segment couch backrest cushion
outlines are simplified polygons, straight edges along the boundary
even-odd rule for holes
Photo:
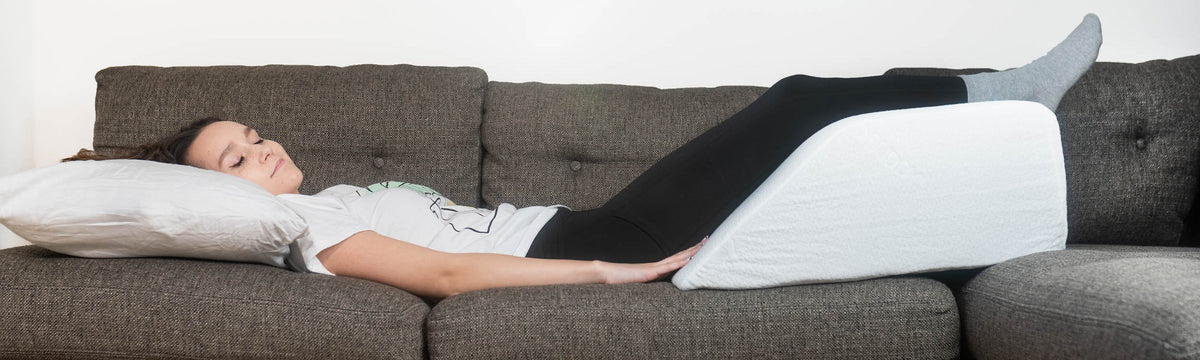
[[[95,76],[98,84],[96,101],[95,146],[100,153],[113,153],[166,136],[192,120],[210,116],[241,122],[259,130],[265,137],[280,142],[306,174],[301,193],[312,193],[338,183],[364,185],[387,180],[407,181],[431,186],[461,204],[475,204],[478,200],[480,150],[479,131],[486,76],[482,69],[396,65],[361,65],[345,67],[283,65],[262,66],[168,67],[127,66],[104,69]]]
[[[488,89],[482,135],[484,151],[482,193],[484,203],[490,206],[505,202],[520,205],[565,204],[579,211],[597,207],[667,153],[743,108],[764,92],[766,88],[733,86],[709,88],[661,89],[649,87],[618,85],[564,85],[492,82]]]
[[[1197,189],[1197,167],[1200,163],[1200,55],[1169,60],[1159,60],[1136,64],[1100,62],[1094,65],[1064,97],[1057,111],[1062,133],[1067,171],[1069,236],[1068,242],[1147,245],[1194,244],[1195,216],[1191,216]],[[974,71],[935,69],[892,69],[888,74],[947,75]]]

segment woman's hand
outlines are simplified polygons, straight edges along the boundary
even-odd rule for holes
[[[630,264],[596,261],[597,266],[599,267],[605,283],[610,284],[649,282],[665,278],[669,274],[687,264],[703,245],[707,241],[707,237],[696,245],[657,262],[651,263]]]
[[[654,281],[685,265],[704,242],[655,263],[637,264],[622,264],[592,261],[529,258],[487,253],[444,253],[377,234],[373,231],[364,231],[355,234],[340,243],[318,253],[317,258],[331,273],[384,283],[424,297],[443,298],[467,291],[499,287],[565,284],[622,283]]]

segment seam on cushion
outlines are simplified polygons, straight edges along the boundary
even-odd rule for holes
[[[794,309],[806,310],[815,309],[820,310],[846,308],[860,308],[866,306],[906,306],[931,304],[930,302],[912,301],[883,301],[879,302],[838,305],[830,304],[808,307],[798,307],[792,306],[786,307],[774,306],[776,307],[764,306],[728,307],[717,306],[713,307],[707,307],[689,308],[688,311],[701,311],[713,309],[730,310],[771,310]],[[458,318],[464,318],[475,311],[464,311],[460,309],[438,311],[437,316],[430,317],[429,321],[448,321]],[[527,312],[535,307],[528,304],[523,304],[518,306],[508,306],[498,307],[494,306],[483,308],[489,314],[499,311],[519,310]],[[624,312],[631,312],[629,308],[617,306],[613,307],[570,307],[565,309],[618,310]],[[938,314],[946,314],[951,308],[947,307],[945,311],[932,312]],[[563,307],[545,307],[563,311]],[[638,311],[635,313],[648,313],[653,311]],[[449,316],[439,313],[449,313]]]
[[[820,304],[811,308],[827,309],[830,308],[853,308],[867,306],[909,305],[918,305],[935,303],[932,301],[906,301],[883,300],[879,301],[852,303],[826,304]],[[489,307],[490,310],[499,310],[527,309],[531,308],[531,304],[521,304],[521,305],[498,307]],[[779,309],[786,307],[778,306],[756,306],[752,305],[744,307],[736,307],[739,309]],[[597,309],[605,309],[628,310],[628,304],[617,304],[613,307],[587,307]],[[689,310],[730,309],[730,306],[714,306],[710,307],[703,307],[689,308]],[[947,310],[955,307],[953,301],[947,301]],[[788,306],[786,308],[805,309],[810,307],[802,307]],[[785,305],[795,305],[792,303],[786,303]],[[522,299],[527,301],[528,299]]]
[[[108,358],[143,358],[148,355],[166,358],[199,359],[209,359],[212,357],[201,357],[172,353],[150,352],[120,352],[98,351],[85,351],[81,350],[77,351],[63,350],[31,350],[27,351],[17,350],[0,350],[0,354],[27,355],[42,355],[53,354],[57,356],[62,356],[77,357],[80,355],[99,355]],[[247,354],[240,354],[244,356]]]
[[[1096,328],[1114,328],[1127,330],[1129,334],[1147,340],[1153,340],[1167,348],[1169,352],[1173,354],[1186,356],[1200,353],[1200,347],[1194,346],[1200,342],[1196,341],[1187,342],[1182,345],[1175,345],[1153,334],[1153,332],[1138,326],[1105,318],[1075,315],[1062,311],[1018,302],[1000,297],[971,290],[964,290],[964,292],[981,297],[997,305],[1013,310],[1018,310],[1022,313],[1046,319],[1059,320],[1085,320],[1081,323],[1073,323]],[[1030,310],[1040,310],[1043,312],[1028,311]],[[1049,313],[1058,316],[1048,316]],[[1111,325],[1106,327],[1101,325]]]
[[[117,294],[132,293],[145,294],[157,296],[171,296],[181,298],[226,301],[230,300],[250,304],[273,305],[283,307],[298,307],[313,310],[320,310],[332,313],[373,314],[403,314],[415,307],[421,307],[420,303],[411,305],[399,311],[389,310],[361,310],[292,302],[261,299],[254,299],[198,295],[138,290],[98,287],[66,287],[60,286],[28,287],[11,287],[7,289],[14,290],[37,291],[49,289],[56,290],[71,290],[80,289],[93,290]]]

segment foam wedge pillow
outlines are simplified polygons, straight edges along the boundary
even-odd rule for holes
[[[827,126],[798,147],[770,177],[718,227],[698,254],[671,279],[679,289],[741,289],[812,283],[847,281],[918,272],[980,267],[1033,253],[1064,248],[1067,235],[1065,171],[1058,122],[1052,111],[1037,103],[1018,101],[972,103],[872,113],[846,118]]]

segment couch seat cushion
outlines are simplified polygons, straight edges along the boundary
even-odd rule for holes
[[[464,293],[444,300],[433,308],[427,325],[430,359],[534,358],[689,359],[734,359],[783,358],[804,359],[953,358],[958,355],[959,331],[956,303],[949,289],[934,280],[906,277],[842,283],[734,291],[706,290],[680,291],[667,282],[618,285],[565,285],[494,289]]]
[[[0,349],[0,358],[395,358],[418,359],[424,358],[422,327],[429,308],[423,300],[393,287],[355,279],[293,272],[263,265],[163,258],[117,259],[91,259],[68,257],[34,246],[27,246],[0,250]]]
[[[1039,253],[1019,258],[988,268],[964,286],[962,290],[966,345],[977,358],[1000,359],[1193,359],[1200,357],[1200,249],[1103,245],[1071,245],[1067,250]]]
[[[436,67],[401,65],[360,65],[345,67],[288,65],[259,66],[165,67],[129,66],[108,68],[97,73],[95,146],[99,152],[121,152],[171,133],[192,120],[212,116],[240,122],[259,130],[262,136],[282,144],[306,175],[300,190],[307,195],[340,183],[362,186],[392,179],[431,186],[459,204],[477,204],[480,160],[479,129],[487,76],[481,69],[465,67]]]

